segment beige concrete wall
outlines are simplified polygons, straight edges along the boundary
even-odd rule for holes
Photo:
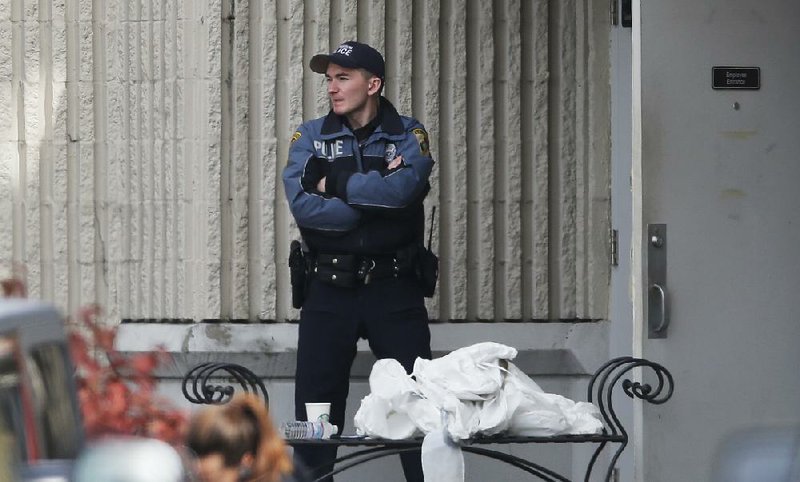
[[[442,278],[435,298],[429,302],[431,317],[444,320],[503,320],[607,318],[609,270],[609,114],[607,2],[562,0],[258,0],[0,0],[0,262],[4,269],[23,265],[32,295],[52,300],[69,313],[89,302],[101,303],[113,319],[213,319],[284,320],[298,317],[289,302],[287,244],[297,233],[284,199],[279,174],[286,161],[289,137],[300,122],[326,113],[327,103],[321,78],[306,67],[310,56],[354,37],[386,52],[388,97],[402,111],[420,119],[430,131],[436,164],[427,207],[438,206],[433,245],[440,255]]]

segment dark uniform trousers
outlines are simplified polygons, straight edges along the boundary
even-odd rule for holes
[[[344,432],[345,405],[349,390],[350,369],[356,353],[356,345],[359,338],[366,338],[372,351],[378,359],[391,358],[398,360],[409,374],[417,357],[431,359],[428,317],[419,283],[415,278],[402,276],[373,280],[367,285],[360,284],[352,288],[335,287],[315,279],[311,281],[300,319],[295,392],[295,415],[298,420],[306,420],[305,402],[331,402],[331,422],[339,427],[339,434]],[[316,447],[302,446],[295,448],[295,455],[305,466],[313,469],[316,478],[332,471],[337,447]],[[420,451],[401,454],[401,461],[407,482],[423,482]]]

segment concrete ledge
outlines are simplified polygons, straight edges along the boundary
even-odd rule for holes
[[[265,379],[294,379],[296,355],[297,324],[256,324],[202,323],[190,324],[132,323],[120,325],[116,348],[125,353],[148,352],[161,345],[172,355],[173,363],[160,369],[158,376],[165,378],[180,378],[192,367],[200,363],[225,361],[244,365]],[[603,321],[575,323],[485,323],[431,324],[432,346],[435,358],[462,347],[485,341],[493,341],[516,348],[519,353],[514,363],[528,375],[579,376],[591,375],[608,357],[608,340],[609,322]],[[375,360],[366,342],[361,340],[351,374],[352,379],[366,379]]]

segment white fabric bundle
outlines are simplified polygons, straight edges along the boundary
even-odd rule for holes
[[[517,349],[496,343],[485,342],[456,350],[436,360],[417,359],[410,377],[400,363],[392,359],[383,359],[376,362],[369,377],[371,393],[363,399],[354,419],[357,434],[390,439],[402,439],[425,434],[422,446],[422,463],[425,480],[440,482],[464,482],[464,462],[462,450],[454,441],[466,439],[478,434],[493,435],[506,431],[511,435],[548,436],[562,434],[596,434],[602,430],[599,411],[592,403],[572,401],[560,395],[545,392],[510,361],[517,356]]]
[[[478,434],[491,435],[506,431],[511,435],[544,436],[563,434],[597,434],[603,429],[598,410],[592,403],[575,402],[560,395],[544,392],[536,383],[510,362],[518,354],[516,349],[497,343],[485,342],[456,350],[443,357],[433,360],[417,359],[410,377],[396,360],[384,359],[376,361],[369,378],[371,393],[364,398],[355,417],[357,434],[392,439],[400,439],[433,432],[445,428],[451,439],[462,440]]]

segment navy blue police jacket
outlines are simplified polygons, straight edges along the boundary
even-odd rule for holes
[[[290,209],[308,247],[315,253],[372,255],[388,255],[413,243],[420,243],[424,236],[424,210],[422,202],[429,189],[429,179],[434,161],[430,154],[428,135],[420,122],[410,117],[400,115],[387,99],[381,97],[379,111],[380,123],[370,135],[360,143],[341,117],[331,111],[327,116],[303,123],[292,137],[288,163],[283,173],[283,180]],[[398,156],[402,156],[402,164],[389,171],[388,164]],[[322,177],[326,177],[326,193],[318,192],[317,184]]]

